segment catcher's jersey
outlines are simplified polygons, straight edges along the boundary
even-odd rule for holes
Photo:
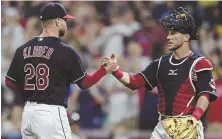
[[[195,107],[197,99],[197,96],[204,92],[209,93],[211,102],[217,98],[215,93],[216,90],[214,81],[212,75],[211,71],[212,67],[207,67],[200,63],[204,63],[200,60],[207,60],[203,56],[197,53],[193,53],[186,57],[180,60],[176,60],[171,53],[163,56],[159,59],[152,62],[145,70],[140,73],[144,78],[147,84],[147,88],[151,90],[153,87],[157,86],[159,94],[158,110],[161,114],[170,115],[191,114],[191,113]],[[196,66],[199,69],[195,70]]]
[[[31,101],[40,102],[48,104],[59,105],[66,106],[70,83],[74,83],[81,79],[85,76],[85,71],[82,66],[81,61],[78,55],[74,49],[63,42],[59,38],[55,37],[34,37],[16,50],[15,54],[9,69],[6,77],[17,85],[18,90],[21,94],[25,102],[26,101]]]

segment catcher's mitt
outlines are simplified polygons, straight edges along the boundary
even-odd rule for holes
[[[195,118],[191,117],[180,117],[176,118],[169,118],[162,120],[162,123],[165,130],[170,137],[172,137],[172,139],[197,139],[199,133],[198,130],[198,122]]]

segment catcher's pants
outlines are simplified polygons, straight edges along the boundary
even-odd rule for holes
[[[172,139],[166,132],[162,124],[162,122],[159,117],[159,121],[157,125],[154,129],[154,130],[151,135],[151,138],[149,139]],[[204,128],[201,121],[199,121],[199,133],[201,134],[199,134],[197,139],[204,139],[204,137],[203,128]]]
[[[66,109],[64,107],[56,105],[38,104],[35,102],[26,102],[23,113],[22,118],[22,124],[21,128],[22,138],[25,139],[71,139],[71,129],[68,121]]]

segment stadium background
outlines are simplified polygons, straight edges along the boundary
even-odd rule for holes
[[[212,61],[214,65],[213,71],[217,86],[217,92],[219,99],[210,105],[209,109],[203,120],[205,124],[206,139],[222,138],[222,110],[221,112],[222,104],[222,2],[216,1],[212,2],[208,1],[194,2],[181,2],[159,1],[155,2],[117,1],[101,2],[97,1],[85,2],[61,2],[70,13],[77,18],[73,21],[69,21],[69,28],[66,35],[62,39],[77,50],[82,60],[83,65],[88,72],[96,70],[99,66],[99,59],[103,56],[115,53],[120,65],[120,69],[127,72],[137,73],[146,67],[151,61],[160,57],[160,55],[167,52],[166,42],[167,32],[161,28],[156,24],[156,20],[160,18],[166,14],[168,10],[178,6],[184,6],[194,15],[199,31],[200,40],[196,41],[192,41],[191,46],[194,51],[202,53]],[[110,75],[105,77],[89,90],[80,91],[78,87],[74,85],[70,86],[69,103],[70,107],[67,110],[71,120],[73,132],[79,134],[82,138],[95,139],[105,138],[114,139],[144,139],[149,137],[152,130],[157,122],[158,115],[156,111],[157,103],[156,88],[151,92],[144,91],[144,88],[134,91],[129,90],[123,86],[114,78]],[[24,105],[20,97],[18,92],[13,92],[4,86],[4,77],[8,69],[14,53],[19,46],[31,38],[40,34],[42,30],[39,18],[39,12],[41,8],[46,2],[42,1],[24,2],[1,1],[1,47],[1,109],[1,128],[2,138],[17,139],[21,138],[19,130],[21,118],[22,109]]]

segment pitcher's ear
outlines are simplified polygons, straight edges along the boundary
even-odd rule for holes
[[[59,18],[56,18],[55,23],[58,28],[59,25]]]

